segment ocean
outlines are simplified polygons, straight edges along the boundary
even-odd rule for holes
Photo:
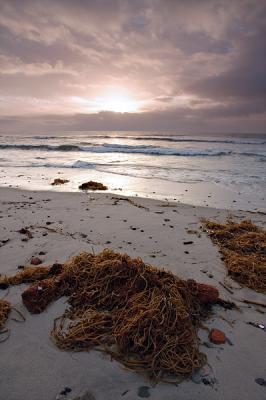
[[[111,192],[122,194],[177,201],[197,205],[250,210],[265,210],[266,184],[265,164],[266,160],[266,135],[181,135],[176,133],[166,134],[154,132],[72,132],[59,135],[4,135],[0,136],[0,186],[39,190],[77,191],[80,183],[91,179],[100,181],[107,185]],[[68,184],[55,187],[50,186],[51,181],[59,176],[71,180]]]

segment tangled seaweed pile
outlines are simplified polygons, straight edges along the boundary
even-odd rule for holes
[[[203,221],[204,226],[207,228],[209,235],[213,242],[218,245],[223,256],[229,275],[239,283],[259,292],[266,293],[266,231],[258,227],[249,220],[247,220],[237,223],[230,219],[225,224],[221,224],[217,222],[206,220]]]
[[[6,321],[11,310],[11,305],[8,301],[1,299],[0,300],[0,334],[3,329]]]
[[[92,191],[99,190],[107,190],[108,188],[108,187],[99,182],[94,181],[90,181],[85,183],[84,183],[79,186],[79,189],[84,190],[94,190]]]
[[[132,259],[127,255],[113,252],[107,249],[97,255],[89,253],[81,253],[51,275],[51,268],[47,268],[46,278],[30,286],[22,295],[23,301],[30,312],[37,313],[43,311],[49,303],[64,295],[69,296],[68,302],[70,306],[61,317],[56,319],[51,334],[60,349],[82,351],[96,347],[109,354],[129,369],[149,375],[151,379],[166,380],[173,377],[177,379],[190,376],[194,370],[204,365],[207,357],[199,351],[197,332],[200,321],[206,314],[209,304],[217,301],[219,294],[216,288],[208,285],[199,284],[192,280],[182,280],[170,273],[144,263],[140,258]]]

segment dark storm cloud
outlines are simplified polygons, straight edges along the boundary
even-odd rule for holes
[[[9,117],[19,113],[18,119],[13,117],[13,130],[19,120],[20,126],[40,126],[42,120],[35,114],[42,114],[44,128],[55,126],[65,128],[65,121],[59,114],[74,114],[66,120],[75,129],[177,129],[200,130],[209,128],[215,130],[230,129],[240,131],[242,127],[261,132],[266,118],[266,61],[265,57],[266,17],[266,2],[262,0],[98,0],[91,1],[79,0],[0,0],[0,109],[2,130],[12,126]],[[92,101],[111,85],[126,87],[142,105],[143,113],[125,114],[102,113],[96,114],[89,108]],[[79,107],[84,107],[82,111],[92,115],[80,114]],[[55,115],[48,117],[43,114]]]

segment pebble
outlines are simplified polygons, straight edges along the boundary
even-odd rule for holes
[[[215,344],[223,344],[226,342],[226,338],[225,333],[217,329],[212,329],[210,332],[209,337],[210,341]]]
[[[256,378],[255,381],[256,383],[262,386],[266,386],[266,380],[262,378]]]
[[[42,260],[38,257],[32,257],[31,260],[31,264],[34,265],[38,265],[42,263]]]
[[[145,398],[151,397],[150,396],[150,390],[149,392],[150,388],[147,386],[142,386],[138,388],[138,397]]]

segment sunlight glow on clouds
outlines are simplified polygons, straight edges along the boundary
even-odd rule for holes
[[[94,99],[90,99],[82,97],[74,97],[73,101],[79,104],[81,112],[90,112],[88,113],[103,111],[109,111],[123,113],[137,112],[140,111],[142,102],[135,100],[126,89],[117,87],[110,88],[100,96]]]
[[[122,0],[96,0],[92,1],[76,0],[0,0],[0,129],[4,130],[11,116],[24,116],[27,121],[36,116],[53,116],[54,122],[58,115],[60,127],[64,121],[62,115],[74,115],[77,126],[84,124],[84,114],[90,116],[91,125],[100,129],[104,111],[105,127],[112,123],[120,129],[160,129],[215,130],[240,131],[245,128],[256,132],[265,131],[266,119],[266,53],[265,48],[266,26],[266,0]],[[195,121],[194,125],[187,119]]]

